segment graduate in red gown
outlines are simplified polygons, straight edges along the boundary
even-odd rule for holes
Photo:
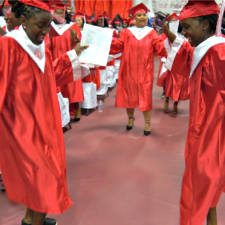
[[[135,19],[132,17],[127,20],[128,27],[132,27],[135,26]]]
[[[8,32],[6,24],[6,18],[10,15],[11,11],[11,6],[8,1],[9,0],[5,0],[3,3],[3,5],[2,5],[0,10],[1,10],[2,17],[1,15],[0,18],[0,37],[4,35]]]
[[[189,1],[182,10],[180,16],[180,22],[183,29],[182,33],[189,41],[189,43],[170,32],[165,23],[163,26],[163,31],[167,36],[172,44],[172,48],[167,59],[166,66],[173,74],[178,74],[190,79],[190,101],[189,124],[185,152],[185,160],[186,166],[183,178],[180,206],[180,225],[203,225],[207,216],[207,225],[216,225],[216,206],[225,187],[225,78],[224,74],[225,56],[225,39],[219,35],[220,26],[216,29],[219,8],[215,1]]]
[[[45,46],[44,39],[49,30],[51,22],[50,5],[51,1],[18,0],[9,2],[13,4],[12,11],[21,22],[19,30],[11,31],[2,38],[0,44],[0,53],[5,56],[1,58],[0,65],[0,88],[1,92],[0,99],[0,166],[7,193],[10,200],[27,206],[27,211],[21,225],[31,224],[34,225],[55,225],[56,221],[52,219],[45,219],[46,213],[57,214],[62,213],[68,209],[72,203],[68,193],[66,179],[66,162],[64,141],[62,131],[60,110],[56,90],[56,85],[62,85],[76,79],[81,78],[81,74],[79,60],[77,56],[80,52],[82,48],[78,44],[75,50],[66,53],[53,62],[50,51]]]
[[[71,24],[61,24],[56,20],[55,19],[52,23],[53,28],[59,31],[60,33],[61,31],[60,36],[53,37],[49,40],[51,40],[51,47],[50,47],[52,54],[53,60],[57,59],[60,56],[75,47],[75,43],[73,39],[74,34],[74,30],[75,31],[79,39],[81,39],[81,33],[79,27],[75,24],[69,23]],[[76,122],[80,121],[81,115],[81,110],[79,104],[79,102],[84,101],[83,88],[82,84],[82,80],[78,80],[78,81],[73,82],[60,86],[60,90],[63,96],[64,97],[69,99],[70,107],[72,111],[76,111],[75,117],[74,120]],[[58,4],[55,8],[55,12],[57,15],[65,18],[64,7],[65,9],[65,4]]]
[[[123,52],[119,73],[118,85],[116,99],[116,106],[119,107],[126,108],[129,121],[128,120],[127,130],[132,129],[134,121],[134,109],[139,107],[140,111],[143,111],[145,121],[144,132],[145,135],[149,135],[151,132],[150,120],[152,107],[152,91],[154,71],[154,65],[153,61],[154,57],[154,53],[158,55],[166,55],[166,53],[163,42],[154,29],[146,26],[147,20],[148,18],[146,14],[149,11],[145,5],[142,3],[127,11],[132,14],[136,21],[136,26],[125,29],[120,33],[120,39],[113,39],[111,47],[110,54],[117,54]]]
[[[159,79],[165,80],[164,81],[164,87],[165,93],[164,93],[166,98],[164,104],[164,112],[168,113],[169,111],[169,98],[172,98],[173,102],[174,100],[173,109],[173,113],[176,114],[178,113],[178,103],[179,101],[188,100],[190,97],[190,85],[189,78],[186,78],[182,76],[174,75],[171,71],[167,70]],[[170,23],[174,22],[178,20],[178,16],[174,13],[165,20],[168,21]],[[165,34],[163,32],[162,35],[165,36],[165,38],[167,38]],[[178,30],[179,35],[180,35],[179,31],[179,27]]]
[[[74,16],[75,20],[75,22],[79,28],[81,32],[81,34],[82,34],[85,21],[84,18],[86,19],[85,16],[85,14],[81,12],[79,12],[77,11]]]

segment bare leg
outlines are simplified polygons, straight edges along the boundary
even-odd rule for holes
[[[169,111],[169,97],[166,97],[164,104],[164,110],[163,108],[164,112],[168,113]]]
[[[217,216],[216,207],[212,208],[210,208],[207,216],[207,225],[217,225]]]
[[[29,208],[27,208],[25,218],[22,220],[26,223],[28,223],[28,224],[33,222],[33,219],[34,211]]]
[[[81,117],[81,109],[79,105],[79,102],[75,103],[73,104],[75,104],[76,112],[75,118],[78,119]]]
[[[125,110],[127,110],[128,120],[129,118],[128,125],[126,126],[131,127],[133,126],[134,118],[134,108],[129,108]]]
[[[150,130],[151,132],[150,118],[151,120],[151,110],[147,111],[144,111],[143,113],[145,121],[145,129],[144,130],[149,132]]]
[[[46,214],[35,212],[34,213],[32,225],[43,225],[44,223],[45,218]]]
[[[163,92],[161,98],[164,99],[165,97],[165,87],[163,87]]]
[[[176,101],[175,103],[174,101],[173,113],[176,114],[178,113],[178,101]]]

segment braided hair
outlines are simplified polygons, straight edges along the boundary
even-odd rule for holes
[[[13,13],[14,13],[16,18],[21,18],[19,17],[23,16],[27,19],[29,19],[34,13],[45,12],[44,10],[39,8],[27,5],[26,5],[22,3],[17,0],[18,1],[13,0],[9,0],[9,2],[12,6],[12,9],[11,9]]]

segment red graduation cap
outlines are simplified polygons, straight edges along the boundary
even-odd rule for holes
[[[52,5],[55,5],[63,1],[59,0],[54,0],[56,1],[52,0],[20,0],[18,1],[25,5],[29,5],[34,7],[42,9],[48,12],[51,12]]]
[[[127,19],[123,19],[123,23],[127,23]]]
[[[112,22],[114,24],[121,24],[122,23],[121,20],[117,19]]]
[[[8,0],[5,0],[4,2],[4,6],[11,6],[11,4],[9,4]]]
[[[129,26],[134,23],[135,23],[135,19],[131,17],[131,19],[130,17],[127,21],[128,26]]]
[[[74,19],[79,18],[83,18],[84,20],[85,14],[84,13],[77,11],[76,12],[73,17]]]
[[[146,13],[151,11],[142,3],[141,3],[137,5],[128,10],[128,13],[132,15],[133,17],[138,13]]]
[[[62,10],[66,9],[66,4],[62,2],[60,3],[59,3],[55,6],[55,10],[58,9],[62,9]]]
[[[108,19],[108,18],[107,14],[101,14],[103,15],[99,15],[97,18],[97,20],[105,18]]]
[[[92,22],[92,17],[87,15],[86,14],[86,19],[87,23]]]
[[[174,13],[165,19],[167,20],[165,21],[168,21],[173,18],[179,19],[179,16],[175,13]]]
[[[203,16],[213,14],[219,14],[220,11],[218,6],[216,2],[213,0],[207,0],[199,1],[189,0],[189,2],[185,5],[180,14],[179,19],[179,20],[183,20],[189,18]]]

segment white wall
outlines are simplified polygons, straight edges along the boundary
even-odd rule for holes
[[[173,13],[173,11],[174,9],[179,11],[180,8],[180,11],[183,7],[188,1],[189,0],[133,0],[134,5],[136,5],[142,2],[143,3],[150,9],[152,13],[156,12],[161,11],[165,13]],[[217,0],[215,1],[219,4],[222,3],[222,0]]]

